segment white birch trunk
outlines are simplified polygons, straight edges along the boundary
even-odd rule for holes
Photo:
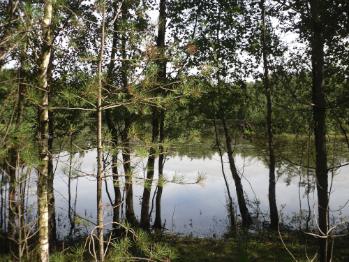
[[[38,208],[39,216],[38,220],[39,234],[39,261],[44,262],[49,261],[49,246],[48,201],[47,180],[48,182],[48,163],[49,159],[48,144],[49,135],[48,128],[49,119],[48,112],[48,95],[49,91],[48,89],[47,72],[50,59],[52,39],[51,25],[52,19],[53,8],[51,0],[44,0],[44,16],[42,22],[42,37],[43,43],[40,61],[40,69],[38,78],[38,88],[41,95],[41,104],[39,110],[39,142],[40,164],[38,171]]]

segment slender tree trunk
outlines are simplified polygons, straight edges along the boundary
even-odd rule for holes
[[[149,218],[149,204],[151,192],[151,188],[154,174],[154,169],[156,153],[155,144],[158,140],[160,124],[161,120],[161,114],[164,115],[164,111],[153,107],[152,112],[152,145],[149,150],[149,154],[147,166],[147,177],[144,185],[144,189],[142,201],[141,218],[141,226],[146,229],[149,229],[150,225]],[[159,54],[157,61],[158,71],[157,77],[157,81],[160,86],[164,84],[166,79],[166,68],[165,47],[166,25],[166,0],[160,0],[159,5],[159,16],[158,33],[156,41]],[[161,162],[159,158],[159,165],[161,173],[162,173],[163,152],[162,151]],[[159,196],[161,199],[161,192]],[[162,188],[160,191],[162,192]]]
[[[70,142],[69,143],[69,163],[68,182],[68,216],[70,223],[70,228],[69,235],[72,239],[75,226],[75,219],[73,214],[71,190],[72,171],[73,159],[72,144],[73,146],[73,136],[72,132],[70,132],[69,137]]]
[[[49,215],[49,236],[50,246],[51,250],[55,245],[57,240],[56,217],[55,207],[54,186],[54,172],[52,152],[52,143],[51,134],[52,134],[50,131],[50,140],[49,144],[50,152],[49,166],[48,167],[49,171],[48,186],[48,195]]]
[[[8,184],[9,184],[8,191],[8,229],[9,245],[11,253],[18,254],[18,242],[16,238],[17,233],[19,228],[17,223],[18,221],[18,214],[17,212],[18,206],[16,194],[17,188],[17,172],[18,170],[17,161],[19,157],[19,154],[16,148],[11,148],[9,153],[8,176],[9,177]]]
[[[232,143],[227,126],[225,118],[224,109],[221,108],[219,112],[220,114],[220,118],[222,122],[224,130],[225,141],[230,168],[235,185],[238,202],[240,212],[242,219],[242,227],[248,227],[252,224],[252,220],[250,214],[248,210],[240,177],[238,173],[237,169],[235,165],[235,161],[233,156],[233,152],[231,143]],[[219,8],[218,13],[218,26],[216,32],[216,36],[215,51],[217,56],[215,61],[217,69],[218,69],[216,73],[216,77],[218,84],[217,86],[219,90],[221,88],[220,84],[221,84],[220,76],[221,72],[220,67],[220,57],[221,59],[220,47],[219,40],[220,42],[221,25],[220,20],[221,22],[221,11]]]
[[[26,259],[28,259],[28,233],[29,231],[27,227],[26,218],[25,216],[27,208],[26,205],[26,189],[28,181],[27,181],[31,172],[31,170],[30,169],[25,172],[25,174],[21,175],[21,181],[19,191],[19,204],[18,208],[19,218],[19,256],[21,261],[25,255]]]
[[[4,185],[5,189],[4,196],[5,198],[3,202],[4,206],[3,208],[4,208],[3,220],[4,222],[4,232],[7,232],[7,222],[6,224],[7,218],[7,211],[6,213],[7,207],[7,199],[8,191],[7,187],[8,188],[6,184]]]
[[[235,184],[239,208],[242,219],[242,223],[243,227],[248,227],[252,224],[252,220],[246,204],[246,202],[240,176],[239,176],[235,163],[233,155],[233,152],[231,144],[231,140],[226,123],[226,122],[225,118],[223,113],[221,117],[224,130],[227,151],[230,168]]]
[[[220,146],[220,142],[218,136],[218,132],[217,128],[216,119],[213,120],[213,121],[215,132],[215,136],[216,144],[220,158],[222,173],[227,191],[228,199],[228,207],[230,222],[230,227],[232,231],[232,233],[235,233],[235,225],[236,227],[235,214],[233,204],[233,199],[231,195],[229,184],[226,176],[224,168],[223,153]]]
[[[114,224],[113,225],[114,233],[116,233],[119,228],[118,224],[120,221],[120,213],[121,197],[120,182],[118,168],[118,150],[112,150],[112,174],[114,194],[113,213],[113,220]],[[112,49],[111,48],[110,62],[108,68],[108,72],[107,76],[108,76],[107,82],[110,83],[109,89],[113,89],[112,88],[113,81],[112,80],[113,72],[115,68],[115,63],[117,46],[118,42],[118,23],[117,18],[114,22],[113,26]],[[116,149],[118,145],[118,130],[115,123],[114,123],[112,114],[112,110],[107,110],[105,116],[108,127],[111,132],[113,147]],[[118,5],[119,5],[118,1],[114,1],[113,4],[114,12],[114,16],[118,16]]]
[[[48,180],[48,201],[49,223],[49,239],[50,249],[52,250],[55,246],[57,239],[56,217],[55,208],[54,184],[54,178],[53,155],[54,129],[54,114],[51,110],[49,113],[49,139],[48,144],[49,154],[48,175],[49,173]],[[49,94],[49,100],[51,100],[52,94],[52,87],[51,83],[53,82],[53,70],[54,66],[53,64],[54,56],[54,52],[51,48],[51,53],[50,60],[48,68]]]
[[[133,201],[133,178],[132,180],[133,173],[131,163],[131,152],[129,132],[132,123],[131,114],[126,106],[121,108],[123,113],[123,117],[124,127],[121,133],[122,147],[123,166],[125,175],[126,207],[126,220],[132,225],[136,226],[139,225],[134,212]],[[130,95],[128,89],[128,76],[129,64],[127,54],[127,32],[124,27],[121,34],[121,56],[122,60],[121,65],[121,76],[123,91],[130,99]],[[128,1],[123,1],[121,8],[121,23],[127,23],[128,15]]]
[[[151,190],[154,173],[155,160],[156,154],[155,143],[157,142],[159,130],[158,113],[157,109],[153,106],[152,119],[152,145],[150,146],[147,165],[147,172],[146,179],[144,183],[144,189],[142,199],[141,215],[141,219],[140,224],[142,228],[146,230],[150,228],[149,213],[149,209]]]
[[[162,228],[161,213],[161,200],[163,189],[163,171],[165,158],[164,151],[165,130],[164,129],[165,113],[165,109],[159,109],[159,147],[158,176],[159,178],[157,187],[156,202],[156,212],[155,216],[154,227],[159,229]],[[159,23],[158,28],[157,47],[159,48],[160,58],[158,61],[158,80],[161,85],[166,83],[166,71],[167,63],[165,53],[166,23],[166,0],[160,0],[159,7]],[[166,94],[163,90],[161,93]]]
[[[10,240],[10,250],[15,254],[19,254],[19,246],[16,240],[16,234],[20,232],[21,229],[18,224],[21,218],[20,215],[17,211],[19,210],[19,203],[20,199],[17,199],[17,191],[20,185],[17,180],[17,176],[19,176],[20,154],[20,142],[16,135],[14,145],[10,148],[9,153],[8,168],[9,182],[8,211],[9,216],[8,223],[8,233]],[[26,47],[21,51],[20,60],[20,67],[18,71],[18,86],[16,106],[15,131],[19,130],[21,125],[24,106],[25,94],[25,67]]]
[[[0,209],[0,229],[3,230],[4,218],[3,214],[4,208],[3,188],[4,186],[4,175],[3,171],[0,171],[1,173],[0,191],[0,202],[1,200]]]
[[[128,117],[126,116],[127,117],[123,120],[125,121],[125,125],[124,129],[122,133],[122,141],[123,145],[122,149],[123,165],[125,176],[125,180],[126,202],[126,218],[128,222],[132,225],[138,225],[138,223],[134,212],[133,201],[133,180],[132,178],[133,174],[131,164],[131,160],[130,153],[131,155],[129,136],[128,136],[130,125],[130,121]]]
[[[121,196],[120,183],[118,167],[118,150],[113,150],[112,153],[111,168],[112,172],[113,188],[114,192],[113,213],[113,220],[114,224],[113,225],[114,233],[117,233],[119,227],[118,223],[120,222],[120,214]],[[108,127],[111,131],[113,147],[117,149],[118,141],[118,131],[114,123],[111,118],[112,118],[110,111],[106,111],[106,120]]]
[[[53,119],[51,112],[50,113],[50,121],[49,126],[50,124],[49,130],[50,128],[49,149],[50,154],[49,158],[48,175],[49,173],[48,182],[48,205],[49,211],[48,209],[49,215],[49,237],[50,247],[51,249],[55,246],[57,239],[56,214],[55,209],[54,182],[54,174],[53,157],[52,153],[53,147],[53,128],[51,123],[52,123],[51,119]]]
[[[328,174],[327,160],[326,137],[326,106],[324,85],[323,81],[324,73],[324,44],[322,23],[321,18],[322,13],[321,0],[311,0],[310,2],[312,21],[311,57],[312,63],[312,93],[314,130],[316,157],[316,173],[318,204],[318,222],[320,235],[327,236],[328,229],[329,225],[328,220],[328,210],[329,206],[328,189]],[[329,238],[320,238],[319,255],[320,262],[331,261],[331,249],[329,246]]]
[[[118,170],[117,163],[118,165],[118,157],[116,152],[112,157],[112,175],[113,181],[114,195],[113,214],[113,222],[118,223],[120,222],[120,213],[121,197],[120,184]],[[114,224],[113,227],[116,230],[120,227],[116,224]]]
[[[48,179],[48,201],[49,223],[49,239],[50,249],[52,250],[55,246],[57,240],[56,217],[55,208],[54,185],[54,177],[53,154],[53,150],[54,128],[54,123],[53,112],[49,112],[49,139],[48,143],[49,153],[48,174],[49,174]]]
[[[154,224],[154,228],[159,229],[163,228],[162,227],[161,212],[161,200],[163,189],[163,171],[165,158],[164,151],[164,144],[163,146],[165,136],[164,131],[164,120],[165,114],[164,110],[160,110],[159,122],[159,151],[158,172],[158,181],[156,199],[156,204],[155,202],[156,208],[155,219]]]
[[[100,41],[100,47],[99,56],[98,71],[97,75],[98,79],[97,102],[97,223],[98,231],[97,229],[98,241],[98,261],[103,262],[104,260],[104,227],[103,216],[104,218],[102,193],[104,172],[103,161],[103,148],[102,125],[102,91],[103,87],[102,78],[102,68],[104,52],[105,36],[105,3],[103,3],[102,19]]]
[[[132,115],[126,106],[122,108],[124,115],[124,128],[121,135],[122,139],[123,147],[122,153],[123,157],[123,163],[125,175],[126,207],[126,218],[128,222],[135,226],[138,226],[138,222],[135,215],[134,211],[133,202],[133,172],[131,164],[131,147],[129,133],[132,123]],[[122,59],[121,68],[121,76],[122,80],[123,90],[129,100],[131,96],[128,89],[129,84],[128,80],[129,68],[129,62],[127,52],[127,45],[128,37],[127,30],[123,27],[121,38],[121,55]],[[128,1],[124,1],[121,7],[122,23],[127,23],[129,17],[128,13],[129,3]]]
[[[44,15],[42,23],[42,34],[43,44],[39,67],[38,83],[41,94],[41,104],[39,108],[39,132],[40,136],[39,141],[39,150],[40,164],[38,168],[38,185],[37,189],[38,193],[38,207],[39,217],[38,221],[39,233],[39,262],[45,262],[49,260],[49,228],[48,221],[49,217],[48,210],[48,180],[49,150],[48,146],[49,138],[49,111],[48,107],[49,99],[49,93],[47,72],[50,59],[52,40],[51,24],[53,12],[52,0],[44,0]]]
[[[114,192],[113,211],[113,225],[114,233],[118,233],[119,226],[118,224],[120,221],[120,214],[121,196],[120,183],[118,167],[118,150],[113,150],[112,153],[111,167],[112,173],[113,188]],[[117,149],[118,141],[118,133],[116,128],[111,118],[110,111],[106,111],[106,121],[108,125],[108,127],[111,131],[112,135],[112,139],[113,147]]]
[[[273,141],[272,118],[272,96],[271,87],[269,79],[269,65],[268,56],[267,35],[265,16],[265,0],[261,0],[260,4],[261,8],[262,29],[261,40],[262,45],[263,65],[264,72],[263,77],[263,83],[265,91],[265,94],[267,101],[266,109],[267,113],[266,119],[267,121],[267,129],[268,147],[269,159],[268,163],[269,167],[269,201],[270,215],[271,229],[278,230],[278,226],[279,222],[278,212],[276,200],[275,185],[276,184],[275,177],[275,167],[276,163],[275,158]]]

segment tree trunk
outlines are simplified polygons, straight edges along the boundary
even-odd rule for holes
[[[149,150],[149,154],[147,166],[147,177],[144,185],[144,189],[142,201],[141,218],[141,226],[146,229],[149,229],[150,225],[149,218],[150,217],[149,210],[149,204],[151,192],[151,188],[154,174],[154,169],[156,153],[155,144],[157,142],[159,134],[159,130],[161,123],[161,115],[164,115],[164,111],[162,109],[162,114],[157,108],[153,107],[152,112],[152,144]],[[159,5],[159,14],[158,33],[156,41],[159,54],[157,61],[158,70],[157,77],[157,81],[160,87],[165,83],[166,77],[166,68],[165,47],[166,25],[166,0],[160,0]],[[159,157],[159,171],[161,171],[161,177],[162,175],[163,151],[161,155],[161,163],[160,160],[160,154]],[[159,197],[161,200],[162,189],[161,187]],[[164,149],[159,147],[162,151]],[[161,90],[160,88],[160,92],[163,93]],[[163,134],[163,127],[162,132]],[[160,178],[160,172],[159,175]]]
[[[5,205],[3,193],[4,181],[4,176],[5,176],[3,172],[4,171],[0,171],[1,173],[0,190],[0,202],[1,200],[0,209],[0,229],[3,230],[4,230],[4,205]]]
[[[218,132],[217,128],[216,119],[213,120],[213,121],[215,133],[215,140],[218,151],[220,157],[221,167],[222,173],[227,191],[228,199],[228,212],[229,210],[230,225],[231,231],[234,235],[235,233],[236,222],[235,219],[235,214],[233,204],[233,199],[231,195],[230,189],[227,178],[225,172],[224,168],[223,153],[220,146],[220,142],[218,136]]]
[[[8,172],[9,179],[8,212],[9,216],[8,223],[8,233],[10,240],[10,250],[15,254],[19,254],[19,249],[20,243],[16,243],[15,237],[17,232],[19,233],[22,229],[21,227],[17,226],[17,222],[19,223],[21,219],[19,212],[20,204],[19,192],[16,192],[20,186],[17,180],[17,176],[19,176],[20,160],[20,142],[15,135],[15,141],[13,141],[14,145],[9,149]],[[16,106],[15,131],[19,130],[21,125],[24,106],[25,94],[25,84],[24,80],[25,76],[25,68],[26,48],[23,49],[25,50],[21,50],[20,61],[20,67],[18,71],[19,77]],[[22,180],[18,179],[20,181]]]
[[[161,200],[163,189],[163,171],[165,158],[164,151],[164,145],[163,145],[165,138],[164,124],[165,118],[165,109],[159,109],[159,147],[158,176],[159,178],[157,187],[156,204],[156,212],[155,216],[154,227],[159,229],[162,228],[161,213]],[[166,69],[167,63],[165,55],[165,48],[166,26],[166,0],[160,0],[159,7],[159,21],[157,42],[157,46],[160,51],[160,58],[158,61],[158,80],[161,85],[166,83]]]
[[[119,227],[118,223],[120,222],[120,213],[121,197],[120,182],[118,168],[118,150],[113,150],[112,153],[111,168],[112,172],[113,188],[114,192],[113,213],[113,225],[114,233],[117,233]],[[110,128],[112,139],[112,143],[114,148],[117,148],[118,142],[118,132],[111,118],[110,111],[106,111],[106,120],[109,130]]]
[[[322,12],[321,1],[317,0],[310,0],[312,23],[311,54],[312,68],[312,91],[313,113],[316,159],[316,175],[317,185],[318,207],[318,222],[320,235],[327,236],[328,228],[328,210],[329,206],[328,189],[328,176],[326,140],[326,106],[324,85],[323,81],[324,59],[324,41],[322,33],[322,25],[321,16]],[[320,238],[319,257],[321,262],[331,261],[331,250],[328,238]]]
[[[120,213],[121,197],[120,182],[118,168],[118,150],[113,150],[112,153],[111,167],[112,173],[113,187],[114,193],[113,214],[113,225],[114,233],[117,233],[119,227],[118,223],[120,222]],[[112,143],[114,148],[116,149],[118,144],[118,131],[113,121],[112,122],[112,117],[110,111],[107,111],[105,116],[108,127],[110,129],[112,138]]]
[[[262,31],[261,38],[262,49],[263,63],[264,74],[263,75],[263,83],[265,91],[265,94],[267,101],[266,109],[267,113],[266,119],[267,121],[267,129],[268,147],[269,159],[268,163],[269,167],[269,201],[271,229],[278,230],[278,226],[279,222],[278,212],[276,200],[275,185],[276,184],[275,177],[275,159],[273,141],[272,118],[272,98],[271,87],[269,79],[269,72],[268,49],[266,35],[265,8],[265,0],[261,0],[260,6],[261,6]]]
[[[230,168],[235,184],[239,208],[242,219],[242,223],[243,227],[248,227],[252,224],[252,220],[246,204],[243,188],[241,181],[241,179],[236,168],[235,163],[233,156],[233,151],[231,145],[231,140],[226,123],[224,115],[222,114],[221,118],[224,130],[225,137],[226,141],[226,145],[229,162]]]
[[[114,233],[116,233],[119,228],[120,216],[121,194],[118,167],[118,150],[112,150],[112,175],[114,195],[113,212],[113,225]],[[115,63],[116,55],[118,40],[118,22],[116,18],[113,25],[112,49],[111,49],[110,62],[108,68],[107,81],[110,85],[109,89],[112,89],[112,85],[113,83],[112,78],[115,67]],[[116,149],[118,145],[118,130],[115,123],[114,123],[112,114],[113,110],[107,110],[105,116],[108,127],[111,132],[113,147]],[[114,1],[113,4],[114,12],[114,16],[118,16],[118,5],[119,5],[118,1]]]
[[[97,223],[98,251],[97,258],[98,256],[98,261],[103,262],[104,260],[104,226],[103,217],[104,219],[103,204],[102,193],[104,172],[103,159],[103,148],[102,125],[102,91],[103,87],[102,78],[102,68],[104,52],[105,36],[105,3],[103,4],[101,29],[100,42],[99,59],[98,66],[98,71],[97,75],[98,79],[97,102]]]
[[[16,235],[19,229],[17,224],[18,220],[18,214],[17,212],[18,206],[16,194],[17,188],[17,178],[18,168],[17,164],[19,159],[19,151],[14,147],[9,150],[9,157],[8,162],[9,160],[7,171],[9,179],[8,182],[9,186],[8,187],[8,227],[7,225],[8,230],[9,246],[10,250],[13,254],[17,254],[18,248],[18,242],[16,238]]]
[[[156,154],[155,143],[157,142],[159,130],[158,113],[157,108],[153,107],[152,118],[152,136],[151,145],[149,151],[147,166],[147,172],[146,179],[144,183],[144,189],[142,199],[141,215],[141,219],[140,224],[142,228],[146,230],[150,228],[149,213],[149,206],[151,191],[152,184],[154,173],[155,160]]]
[[[69,237],[72,238],[75,227],[75,218],[73,214],[72,202],[71,185],[72,175],[73,155],[72,149],[73,143],[73,136],[72,131],[70,131],[69,136],[69,163],[68,182],[68,216],[70,224]]]
[[[118,170],[117,163],[118,165],[117,153],[114,153],[112,157],[112,175],[113,181],[114,195],[113,214],[113,222],[115,223],[113,226],[113,227],[116,231],[119,227],[116,223],[119,223],[120,221],[120,213],[121,197],[120,184]]]
[[[49,127],[49,140],[48,144],[49,150],[49,154],[48,175],[49,173],[48,182],[48,198],[49,226],[49,240],[51,250],[55,245],[57,240],[56,218],[55,207],[54,185],[54,176],[53,155],[53,145],[54,127],[53,120],[54,122],[53,116],[53,112],[49,112],[49,120],[50,118]]]
[[[123,164],[125,176],[126,205],[126,218],[128,222],[132,225],[137,226],[138,224],[134,211],[133,202],[133,178],[132,180],[133,173],[131,165],[131,153],[129,133],[130,128],[132,123],[131,114],[126,106],[121,108],[121,109],[124,114],[124,128],[121,133],[122,144],[122,148]],[[121,55],[122,59],[121,66],[121,76],[123,91],[129,99],[130,95],[128,89],[128,76],[129,64],[127,54],[127,34],[125,30],[123,30],[121,36]],[[121,8],[121,16],[122,23],[126,23],[128,18],[128,1],[123,1]]]
[[[164,144],[163,146],[165,136],[164,131],[164,120],[165,114],[164,110],[160,110],[159,122],[159,150],[158,171],[158,181],[156,199],[156,211],[155,215],[154,228],[159,229],[163,228],[162,227],[161,212],[161,200],[163,189],[163,170],[165,158],[164,153]]]
[[[123,146],[122,150],[123,164],[125,176],[125,180],[126,202],[126,218],[128,222],[132,225],[138,225],[138,223],[134,212],[133,203],[133,180],[132,178],[133,174],[131,165],[129,136],[128,136],[130,125],[130,121],[128,116],[126,116],[124,120],[125,120],[125,125],[124,129],[122,133],[122,140]]]
[[[56,219],[55,207],[54,184],[54,177],[53,156],[53,152],[54,130],[54,112],[50,111],[49,114],[49,136],[48,147],[49,151],[48,178],[48,201],[49,223],[49,239],[50,249],[52,250],[55,246],[57,240]],[[53,66],[54,55],[54,51],[55,50],[51,49],[50,61],[49,62],[47,75],[49,84],[48,83],[49,95],[49,100],[51,100],[52,94],[52,87],[51,83],[53,82],[53,72],[54,64]]]
[[[49,111],[48,107],[49,99],[49,93],[47,72],[50,59],[52,40],[51,24],[53,12],[52,0],[44,0],[44,15],[42,23],[42,35],[43,43],[39,67],[38,86],[41,93],[41,104],[39,108],[39,150],[40,164],[38,168],[38,185],[37,189],[38,199],[38,208],[39,216],[38,220],[39,234],[39,262],[45,262],[49,260],[49,228],[48,221],[49,217],[48,210],[48,180],[49,150],[48,146],[49,142]]]

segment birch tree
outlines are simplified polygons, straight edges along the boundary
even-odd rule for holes
[[[44,262],[49,261],[49,230],[48,197],[48,181],[49,151],[48,147],[49,139],[49,99],[48,74],[48,68],[50,59],[52,44],[52,30],[51,30],[53,11],[53,2],[50,0],[44,0],[44,14],[42,20],[42,45],[39,63],[38,88],[41,99],[41,103],[39,107],[39,152],[40,164],[38,168],[38,210],[39,218],[38,216],[39,238],[39,261]]]

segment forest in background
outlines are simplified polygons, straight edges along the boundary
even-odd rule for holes
[[[227,155],[236,193],[239,218],[230,221],[243,231],[253,226],[254,220],[246,202],[244,191],[234,157],[238,141],[244,139],[258,144],[261,151],[266,152],[266,162],[269,172],[269,213],[268,230],[278,232],[280,221],[275,190],[277,173],[281,158],[278,148],[284,136],[298,136],[311,143],[305,168],[312,168],[317,197],[317,228],[312,229],[311,233],[318,243],[315,259],[329,262],[333,256],[333,241],[339,236],[329,218],[330,172],[348,164],[347,158],[334,165],[331,161],[334,140],[348,151],[349,107],[349,2],[345,0],[262,0],[256,1],[244,0],[119,0],[73,1],[57,0],[29,1],[9,0],[0,2],[0,144],[1,191],[0,232],[5,243],[3,248],[14,260],[23,261],[35,257],[37,261],[49,261],[50,253],[61,240],[57,238],[54,185],[55,156],[63,152],[78,153],[93,149],[97,151],[95,179],[97,188],[96,227],[87,238],[93,249],[90,259],[108,262],[114,251],[123,248],[129,250],[135,249],[129,242],[138,237],[148,244],[140,244],[141,256],[157,261],[167,261],[170,252],[167,247],[153,245],[139,228],[146,232],[161,231],[161,197],[165,158],[176,140],[186,144],[209,139],[219,156]],[[140,217],[136,216],[134,209],[132,157],[136,146],[147,159]],[[110,167],[113,184],[113,230],[105,230],[103,193],[105,178]],[[35,215],[26,205],[27,181],[31,175],[37,179]],[[157,182],[156,218],[152,225],[149,218],[152,184]],[[117,244],[111,252],[110,238]],[[120,217],[121,203],[126,216]],[[107,153],[110,157],[107,168],[105,158]],[[74,215],[68,207],[69,218]]]

